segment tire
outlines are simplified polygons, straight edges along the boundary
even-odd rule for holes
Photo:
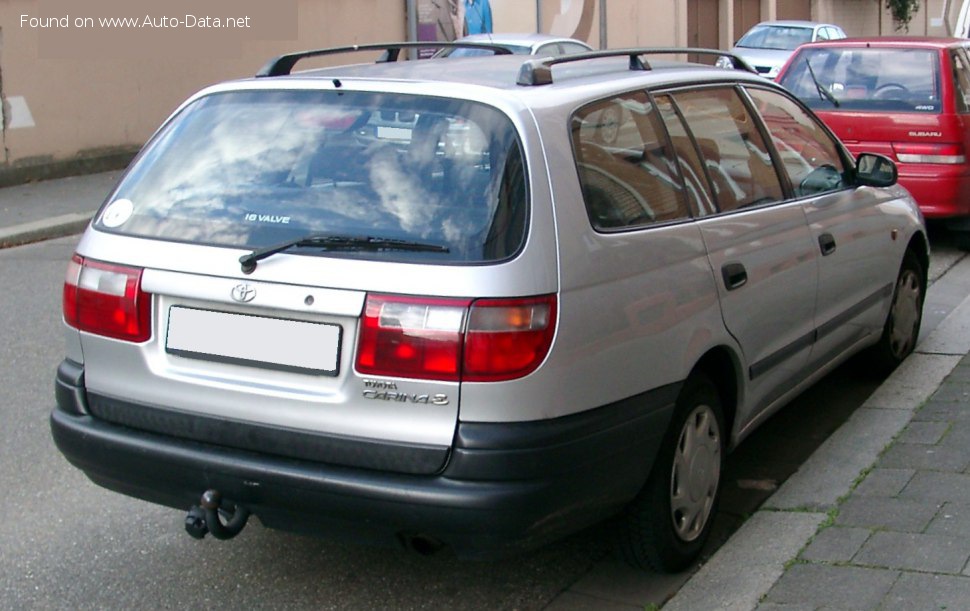
[[[705,374],[691,374],[678,397],[673,417],[646,484],[618,522],[618,546],[626,561],[636,568],[658,572],[676,572],[684,570],[696,559],[708,539],[720,496],[720,480],[724,457],[724,421],[720,398],[715,386]]]
[[[893,370],[914,350],[919,334],[926,289],[926,272],[912,251],[906,251],[894,289],[890,309],[879,342],[872,348],[870,353],[873,364],[879,374],[887,374]]]

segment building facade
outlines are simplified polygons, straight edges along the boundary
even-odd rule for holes
[[[123,165],[185,97],[209,83],[250,76],[272,56],[300,49],[416,39],[433,11],[475,11],[473,23],[441,20],[442,32],[485,27],[484,8],[488,7],[488,23],[494,32],[536,31],[581,38],[595,47],[692,46],[727,48],[751,25],[767,19],[816,19],[840,24],[850,35],[893,34],[896,29],[881,0],[273,0],[169,0],[162,11],[150,0],[11,0],[0,3],[0,91],[3,147],[0,151],[0,185]],[[924,0],[909,28],[911,34],[946,34],[962,0]],[[345,56],[328,62],[349,61]]]

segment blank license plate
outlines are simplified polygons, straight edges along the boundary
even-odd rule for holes
[[[166,352],[180,356],[254,366],[264,368],[335,376],[338,372],[341,327],[337,325],[230,313],[174,306],[169,309],[168,333],[166,340]]]

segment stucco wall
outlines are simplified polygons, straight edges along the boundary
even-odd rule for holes
[[[356,0],[349,2],[306,0],[234,0],[233,14],[245,14],[250,3],[255,14],[270,7],[287,22],[267,34],[272,40],[251,37],[220,38],[221,32],[158,32],[151,28],[121,32],[104,30],[84,32],[72,27],[61,29],[20,27],[22,15],[47,17],[69,15],[72,21],[85,14],[95,15],[94,2],[60,6],[49,0],[13,0],[0,3],[0,70],[5,124],[0,173],[31,167],[43,168],[64,161],[98,157],[109,151],[129,152],[140,146],[182,100],[205,85],[231,78],[252,76],[271,56],[294,50],[366,42],[404,40],[406,36],[405,0]],[[174,14],[181,12],[142,0],[108,3],[105,13],[117,17]],[[161,40],[173,42],[168,48],[150,48]],[[176,34],[196,37],[183,44]],[[216,2],[194,2],[195,6],[206,4],[218,6]],[[77,42],[76,48],[59,48]]]

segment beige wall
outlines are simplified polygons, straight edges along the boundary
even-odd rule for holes
[[[607,7],[607,30],[608,46],[615,48],[653,46],[686,46],[687,34],[686,0],[609,0]]]
[[[4,113],[2,161],[7,169],[93,156],[110,149],[132,149],[139,146],[187,95],[210,83],[254,74],[271,56],[288,51],[364,42],[406,40],[405,0],[355,0],[348,2],[305,0],[277,0],[277,5],[296,3],[295,18],[285,39],[246,41],[213,51],[218,57],[192,56],[177,49],[147,57],[137,51],[138,37],[128,43],[136,46],[119,45],[109,58],[92,57],[79,47],[76,57],[52,57],[46,44],[67,33],[20,26],[21,15],[40,15],[45,8],[45,0],[13,0],[0,2],[0,82]],[[145,8],[116,12],[120,16],[146,14]],[[107,34],[92,33],[101,40],[111,40]],[[99,39],[90,39],[93,49]]]
[[[949,36],[943,17],[945,0],[922,0],[920,7],[909,25],[908,29],[898,30],[882,0],[812,0],[815,4],[814,18],[823,21],[829,21],[840,25],[851,36],[879,36],[912,35]],[[951,0],[951,19],[955,20],[955,12],[962,0]]]

